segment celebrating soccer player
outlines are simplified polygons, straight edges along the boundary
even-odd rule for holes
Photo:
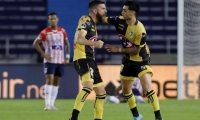
[[[33,44],[36,49],[44,58],[44,72],[46,75],[46,82],[44,90],[45,98],[45,110],[57,110],[57,109],[54,105],[54,103],[58,93],[58,89],[59,83],[60,80],[63,75],[64,69],[64,64],[68,64],[70,59],[70,53],[69,55],[70,49],[69,43],[68,41],[68,37],[66,31],[62,28],[57,26],[58,22],[58,18],[56,13],[52,12],[48,15],[48,21],[50,25],[50,26],[41,31],[39,35],[35,40]],[[39,44],[41,43],[41,41],[45,50],[45,51],[42,50]],[[65,47],[66,45],[66,49],[65,51]]]
[[[106,11],[107,13],[106,7],[104,1],[98,0],[94,0],[89,3],[89,15],[84,17],[80,19],[76,30],[74,44],[74,59],[73,57],[74,66],[78,74],[80,75],[83,88],[82,89],[77,96],[76,99],[70,120],[78,120],[78,116],[81,111],[82,108],[87,97],[91,92],[93,89],[96,94],[96,98],[94,106],[94,120],[102,120],[104,100],[106,96],[106,93],[102,79],[100,75],[94,55],[94,48],[100,48],[103,46],[103,42],[100,40],[98,40],[96,23],[101,22],[102,22],[104,16],[106,16]]]
[[[136,15],[139,11],[140,10],[140,6],[138,2],[134,0],[129,0],[124,2],[124,4],[122,12],[122,16],[110,17],[105,17],[104,22],[114,25],[116,29],[121,40],[123,47],[124,48],[120,48],[112,45],[106,45],[106,48],[108,52],[116,52],[125,54],[122,60],[122,66],[120,74],[120,77],[122,85],[122,90],[125,98],[132,113],[134,120],[140,120],[142,119],[142,115],[138,113],[138,111],[136,105],[136,101],[133,93],[132,92],[132,87],[134,78],[137,77],[141,80],[141,84],[145,93],[147,94],[145,94],[148,98],[153,108],[156,120],[162,120],[159,104],[158,98],[156,94],[152,88],[151,77],[153,74],[152,69],[150,66],[150,52],[148,47],[146,43],[146,31],[143,25],[140,21],[136,19]]]

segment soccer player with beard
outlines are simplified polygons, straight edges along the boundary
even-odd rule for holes
[[[71,118],[68,119],[71,120],[78,120],[78,116],[82,109],[85,101],[87,97],[91,92],[93,89],[96,94],[96,99],[94,105],[94,120],[102,120],[103,112],[104,100],[106,96],[106,93],[102,79],[100,75],[98,67],[96,61],[95,62],[94,49],[95,47],[100,48],[102,47],[104,43],[100,40],[98,40],[97,30],[96,23],[101,22],[103,21],[103,17],[105,17],[107,12],[105,4],[105,2],[100,0],[94,0],[89,3],[89,15],[85,16],[80,19],[76,30],[74,42],[74,59],[73,57],[74,66],[77,72],[81,78],[81,80],[83,88],[82,89],[78,94],[75,101],[74,107]]]

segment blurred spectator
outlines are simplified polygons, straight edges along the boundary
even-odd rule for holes
[[[143,97],[143,90],[141,85],[140,82],[139,78],[135,78],[134,83],[132,89],[133,94],[135,95],[136,101],[138,103],[145,103],[145,101]],[[116,104],[126,102],[125,98],[123,97],[123,93],[120,92],[122,88],[122,86],[121,84],[118,88],[117,86],[116,92],[116,96],[113,96],[107,95],[105,102],[109,102],[116,103]]]

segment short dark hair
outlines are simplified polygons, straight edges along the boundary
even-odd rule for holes
[[[139,12],[140,8],[140,4],[135,0],[126,0],[124,3],[124,5],[129,7],[129,10],[134,10],[137,14]]]
[[[50,12],[48,15],[48,16],[52,15],[56,15],[56,16],[58,15],[54,12]]]
[[[91,8],[100,4],[104,4],[107,3],[103,0],[91,0],[89,3],[88,8],[91,9]]]

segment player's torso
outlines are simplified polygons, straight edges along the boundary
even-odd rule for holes
[[[92,46],[78,44],[76,41],[77,39],[77,34],[81,27],[82,28],[84,29],[85,25],[88,27],[86,36],[84,37],[88,40],[94,42],[95,40],[96,42],[98,37],[97,33],[97,29],[95,24],[92,20],[91,18],[87,18],[85,23],[79,23],[79,25],[77,27],[74,40],[74,61],[78,59],[85,58],[94,58],[94,48],[96,47]]]
[[[139,33],[139,30],[142,30],[146,35],[146,31],[144,27],[141,23],[141,22],[137,20],[138,21],[134,24],[136,25],[130,26],[128,25],[125,20],[121,20],[117,25],[118,26],[115,26],[117,31],[123,47],[126,48],[132,48],[136,45],[133,44],[137,42],[136,41],[137,39],[142,37],[142,35],[137,33]],[[149,57],[150,56],[150,52],[148,47],[145,42],[145,45],[141,48],[140,53],[136,55],[130,54],[125,54],[125,56],[129,59],[133,61],[138,61],[138,62],[142,61],[146,61]]]
[[[60,30],[47,30],[46,33],[46,40],[41,42],[43,43],[43,45],[45,49],[45,53],[51,57],[52,59],[52,63],[63,63],[64,59],[64,35],[62,31]]]

